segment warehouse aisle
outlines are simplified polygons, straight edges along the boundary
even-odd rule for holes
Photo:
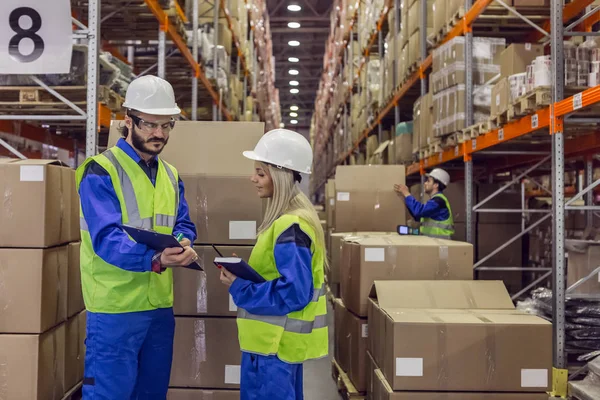
[[[327,302],[328,312],[329,340],[329,357],[320,360],[308,362],[305,366],[305,380],[304,384],[305,388],[305,400],[337,400],[341,399],[331,375],[331,359],[333,356],[334,330],[334,312],[329,301]]]

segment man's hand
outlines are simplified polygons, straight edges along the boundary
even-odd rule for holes
[[[403,184],[395,184],[394,187],[394,191],[399,194],[401,194],[405,197],[408,197],[410,194],[410,192],[407,186]]]
[[[198,256],[194,250],[187,245],[182,253],[181,248],[167,248],[162,252],[160,261],[163,267],[172,267],[187,266],[198,259]]]
[[[189,239],[185,238],[184,238],[179,242],[184,248],[187,247],[191,246],[191,243]]]
[[[237,277],[237,276],[233,274],[221,266],[220,269],[221,269],[221,273],[220,278],[221,282],[227,286],[231,286]]]

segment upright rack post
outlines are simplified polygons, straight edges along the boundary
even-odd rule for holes
[[[427,21],[428,15],[427,4],[427,0],[420,0],[421,13],[420,20],[420,45],[421,63],[428,57],[427,50]],[[423,71],[420,71],[420,82],[421,96],[424,96],[427,92],[427,79]]]
[[[383,74],[384,69],[383,66],[383,52],[384,48],[383,43],[383,37],[382,30],[378,28],[378,49],[380,64],[379,72],[380,76],[380,81],[382,82],[384,77]],[[383,141],[382,123],[378,123],[378,142],[381,144]],[[382,93],[381,86],[379,92],[379,97],[378,101],[383,98]],[[394,134],[392,131],[392,138]]]
[[[397,39],[398,33],[400,29],[400,0],[394,0],[394,47],[393,51],[394,57],[394,71],[393,82],[394,90],[397,90],[400,83],[398,80],[398,61],[397,46],[398,48]],[[400,109],[398,104],[396,102],[394,109],[394,126],[392,131],[395,132],[396,127],[400,122]]]
[[[219,26],[218,23],[220,7],[219,6],[219,2],[216,0],[214,1],[213,20],[213,78],[216,84],[216,88],[218,89],[218,31]],[[218,113],[218,105],[215,103],[213,103],[213,121],[220,121],[220,116]],[[219,93],[219,105],[220,101],[220,90]]]
[[[97,151],[98,113],[97,87],[98,83],[98,49],[100,34],[100,17],[101,9],[100,0],[89,0],[88,5],[88,39],[87,82],[87,109],[86,132],[86,158],[96,155]]]
[[[161,23],[159,28],[158,43],[158,77],[165,79],[166,69],[166,33],[167,27]]]
[[[586,162],[585,179],[585,187],[590,187],[593,183],[593,159],[591,156],[587,156],[585,162]],[[593,225],[593,210],[586,210],[586,228],[591,228]],[[593,206],[593,190],[586,193],[585,202],[585,206]]]
[[[199,60],[198,55],[198,31],[199,9],[198,1],[193,1],[192,24],[192,30],[193,28],[192,37],[192,47],[193,58],[197,64]],[[194,76],[192,78],[192,105],[191,118],[193,121],[197,121],[198,99],[198,78],[194,71]]]
[[[465,128],[473,124],[473,97],[469,94],[473,93],[473,82],[472,78],[473,64],[472,56],[473,54],[473,36],[471,26],[467,26],[465,34]],[[466,210],[466,241],[470,243],[474,243],[474,236],[472,220],[473,216],[473,212],[472,208],[473,204],[473,163],[472,158],[465,159],[465,188]],[[472,6],[472,0],[465,0],[465,10],[470,10]]]

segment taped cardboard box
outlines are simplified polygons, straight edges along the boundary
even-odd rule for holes
[[[392,389],[407,391],[479,391],[502,392],[546,392],[549,387],[552,362],[552,324],[538,317],[516,311],[505,288],[497,282],[440,282],[452,290],[443,290],[439,282],[425,282],[424,285],[434,284],[413,298],[408,297],[410,291],[402,290],[405,283],[375,282],[369,312],[369,324],[371,331],[370,346],[376,360]],[[436,308],[421,307],[434,303]],[[446,301],[437,303],[441,295]]]
[[[80,260],[80,242],[68,244],[68,268],[67,313],[67,318],[71,318],[80,312],[85,309],[84,299],[83,299],[81,279]]]
[[[442,392],[406,392],[402,391],[394,392],[389,385],[380,369],[373,372],[375,377],[373,388],[374,388],[373,400],[548,400],[548,395],[544,393],[496,393]]]
[[[373,400],[374,390],[374,385],[376,381],[376,375],[375,377],[376,372],[379,368],[376,363],[371,353],[367,349],[367,387],[366,394],[367,400]]]
[[[65,321],[67,317],[68,277],[68,246],[46,249],[0,249],[0,264],[2,268],[0,306],[0,333],[21,333],[38,334],[46,331]]]
[[[176,387],[188,387],[218,389],[239,389],[240,377],[240,367],[241,353],[238,340],[236,318],[194,318],[176,317],[173,360],[170,385]]]
[[[363,317],[367,316],[368,298],[374,281],[381,280],[467,280],[472,279],[473,246],[468,243],[437,239],[423,236],[401,236],[395,235],[362,238],[356,237],[345,238],[343,244],[341,270],[341,296],[347,308],[357,315]]]
[[[198,263],[204,267],[203,272],[182,268],[173,269],[174,293],[174,314],[181,316],[212,316],[235,317],[237,312],[237,308],[230,295],[227,286],[220,284],[220,271],[213,263],[214,258],[219,256],[212,246],[193,246],[199,257]],[[249,259],[252,250],[251,246],[215,246],[225,258],[235,254],[245,260]]]
[[[240,400],[240,392],[232,390],[219,390],[197,389],[182,389],[170,388],[167,394],[167,400]]]
[[[19,160],[0,164],[0,191],[3,195],[3,201],[0,207],[0,247],[41,248],[56,246],[80,240],[79,223],[79,204],[75,181],[75,171],[55,160]]]
[[[360,392],[365,392],[367,389],[367,375],[368,371],[367,358],[367,350],[369,329],[367,319],[358,317],[349,311],[341,300],[337,299],[335,307],[336,329],[336,339],[339,340],[339,358],[336,359],[341,368],[345,371],[356,388]],[[341,331],[337,332],[338,326]]]
[[[65,327],[63,323],[56,328],[41,335],[19,334],[6,334],[0,335],[0,364],[2,368],[0,375],[0,385],[2,397],[6,399],[50,400],[61,399],[66,391],[64,383],[65,357]]]
[[[87,315],[86,311],[82,311],[77,315],[70,319],[65,324],[66,337],[65,350],[65,370],[64,374],[65,386],[65,391],[72,388],[83,379],[84,375],[85,350],[86,328]]]
[[[394,192],[393,187],[395,183],[405,183],[405,166],[338,166],[336,170],[336,203],[334,229],[337,232],[373,231],[396,231],[397,226],[406,223],[406,210],[404,201]]]
[[[196,227],[198,235],[196,240],[196,244],[210,244],[249,245],[255,243],[258,228],[262,222],[265,203],[258,196],[254,186],[247,176],[191,175],[181,175],[185,188],[185,197],[188,202],[190,217]]]
[[[526,72],[527,66],[531,64],[538,56],[544,56],[544,46],[542,45],[527,43],[522,43],[518,44],[516,43],[510,45],[498,55],[498,62],[500,65],[500,72],[502,77],[507,77],[511,75]]]

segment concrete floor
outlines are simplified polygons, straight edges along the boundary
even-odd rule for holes
[[[331,374],[331,360],[333,356],[334,320],[333,308],[329,302],[327,302],[328,308],[329,342],[329,357],[322,359],[305,363],[304,368],[304,394],[305,400],[340,400],[341,398]]]

